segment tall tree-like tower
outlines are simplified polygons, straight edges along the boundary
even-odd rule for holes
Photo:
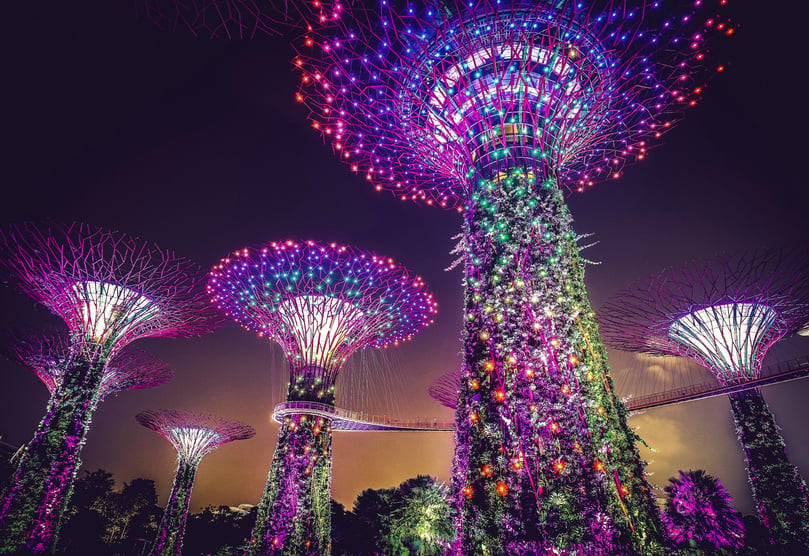
[[[729,395],[738,438],[744,450],[753,494],[761,521],[769,530],[772,542],[784,549],[809,551],[809,502],[805,483],[787,457],[784,442],[759,388],[743,388],[744,383],[759,378],[764,355],[775,342],[800,330],[809,320],[809,271],[806,267],[806,257],[775,250],[756,252],[746,256],[726,256],[667,269],[655,276],[636,282],[604,306],[599,318],[608,345],[624,350],[655,355],[687,356],[706,368],[724,385],[740,385],[739,389]]]
[[[65,334],[54,332],[46,334],[33,334],[9,338],[4,350],[20,364],[35,373],[47,388],[51,396],[58,394],[64,372],[71,359],[69,338]],[[112,359],[104,369],[97,394],[98,403],[108,396],[127,390],[153,388],[169,382],[173,377],[173,372],[169,366],[148,352],[129,346]]]
[[[208,289],[218,306],[242,325],[277,342],[283,349],[290,366],[290,381],[286,407],[297,411],[284,417],[265,490],[250,543],[251,554],[321,555],[330,553],[331,431],[330,415],[334,413],[336,377],[346,360],[357,350],[396,345],[432,322],[437,306],[422,280],[385,258],[354,248],[311,241],[298,243],[287,241],[235,252],[212,270]]]
[[[241,422],[225,420],[209,414],[171,410],[157,410],[140,412],[135,418],[141,425],[156,432],[168,440],[177,451],[177,467],[174,481],[151,552],[151,556],[179,556],[182,551],[182,542],[187,520],[189,504],[198,466],[203,457],[220,446],[233,441],[252,438],[255,434],[255,429]]]
[[[79,456],[106,377],[105,390],[121,388],[109,381],[116,376],[106,372],[109,363],[130,343],[140,338],[193,336],[209,331],[220,320],[207,300],[202,284],[204,276],[195,265],[155,246],[118,233],[80,224],[48,228],[27,224],[5,230],[0,237],[0,261],[4,274],[12,278],[24,292],[67,323],[70,341],[69,357],[60,373],[45,415],[23,452],[11,487],[0,505],[0,553],[12,553],[22,549],[37,553],[52,550],[80,461]]]
[[[594,553],[660,550],[665,537],[623,407],[614,393],[605,355],[584,286],[583,263],[562,190],[584,191],[600,180],[618,178],[624,164],[645,158],[652,141],[669,129],[684,108],[698,104],[707,74],[724,68],[714,63],[706,39],[735,30],[713,10],[725,1],[663,2],[656,0],[383,0],[348,4],[339,19],[314,28],[299,41],[296,62],[303,74],[298,98],[311,109],[312,126],[330,139],[337,154],[378,190],[390,190],[401,198],[457,210],[463,215],[466,300],[464,342],[465,360],[458,406],[453,482],[459,518],[459,550],[465,553],[512,554],[566,550]]]

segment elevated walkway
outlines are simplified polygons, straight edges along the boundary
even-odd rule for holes
[[[369,431],[407,432],[445,432],[454,430],[454,423],[435,420],[418,419],[409,421],[391,419],[385,416],[377,416],[338,408],[329,405],[316,402],[283,402],[274,407],[272,419],[280,424],[286,416],[300,414],[310,415],[330,419],[332,423],[332,430],[352,432]]]
[[[628,410],[636,411],[713,397],[753,388],[809,377],[809,355],[798,359],[779,363],[762,370],[761,377],[757,380],[739,384],[723,385],[717,382],[704,383],[665,391],[658,393],[629,399],[626,405]]]

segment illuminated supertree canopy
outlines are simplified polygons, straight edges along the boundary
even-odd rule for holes
[[[761,250],[745,256],[727,255],[711,260],[701,260],[667,269],[656,275],[633,284],[605,306],[599,320],[609,343],[618,349],[655,355],[669,355],[689,357],[708,369],[724,384],[734,384],[759,378],[764,356],[773,344],[800,331],[809,317],[809,272],[803,265],[804,258],[798,253],[791,254],[782,250]]]
[[[58,389],[61,385],[63,374],[68,367],[71,355],[69,339],[65,334],[55,332],[46,334],[33,334],[9,338],[5,350],[13,359],[36,374],[46,387],[51,395],[58,395]],[[99,402],[111,395],[127,390],[153,388],[169,382],[173,377],[173,372],[169,366],[148,352],[130,346],[122,351],[110,361],[104,370],[97,394]]]
[[[33,552],[45,552],[53,547],[80,461],[79,456],[95,409],[99,400],[106,367],[130,342],[147,337],[178,337],[199,335],[217,326],[221,319],[206,299],[203,284],[204,274],[193,264],[153,245],[118,233],[81,224],[47,227],[25,224],[6,229],[0,237],[0,265],[24,293],[43,305],[66,323],[69,331],[70,356],[54,394],[32,440],[26,445],[14,477],[14,484],[0,506],[0,551],[12,552],[23,547]],[[106,391],[119,390],[125,386],[111,383],[112,378],[130,380],[117,370],[115,375],[107,373]]]
[[[583,265],[562,189],[583,191],[602,179],[619,177],[624,164],[645,158],[652,142],[670,128],[684,108],[697,104],[709,74],[723,70],[709,49],[708,37],[735,32],[713,9],[726,2],[616,1],[428,0],[415,2],[385,0],[346,6],[340,19],[306,33],[297,46],[303,81],[297,98],[310,108],[313,127],[331,140],[336,153],[378,190],[393,190],[400,198],[459,210],[465,217],[462,251],[466,269],[465,360],[458,413],[453,483],[457,506],[460,550],[472,552],[483,546],[492,553],[547,550],[614,551],[626,550],[657,551],[666,542],[624,411],[613,390],[604,352],[583,283]]]
[[[141,17],[146,18],[162,30],[186,32],[200,38],[233,39],[252,38],[258,35],[279,35],[293,29],[304,29],[311,25],[322,25],[340,17],[342,6],[341,1],[321,0],[296,1],[292,0],[199,0],[192,2],[180,0],[135,0],[136,9]]]
[[[809,318],[809,272],[803,255],[780,250],[761,250],[745,256],[723,256],[709,261],[695,261],[637,282],[615,296],[601,311],[599,319],[608,344],[618,349],[656,355],[669,355],[689,357],[711,371],[722,384],[740,385],[759,378],[763,357],[774,343],[799,331]],[[769,529],[772,542],[783,547],[809,549],[809,502],[805,483],[787,457],[784,442],[759,388],[740,389],[729,395],[738,438],[745,452],[751,486],[762,523]]]
[[[135,418],[141,425],[158,433],[169,441],[177,451],[177,468],[175,477],[151,554],[155,556],[179,556],[182,551],[182,542],[188,515],[189,504],[198,466],[204,456],[224,444],[237,440],[251,439],[255,434],[255,429],[240,422],[222,419],[209,414],[171,410],[157,410],[140,412]]]
[[[296,63],[304,70],[300,98],[312,108],[313,125],[332,139],[339,154],[378,188],[393,191],[404,198],[447,207],[465,207],[478,188],[478,177],[487,179],[516,166],[537,172],[536,188],[553,179],[572,189],[584,190],[600,179],[618,177],[623,163],[645,159],[650,143],[671,127],[683,108],[695,105],[703,91],[705,71],[725,69],[712,63],[707,40],[713,33],[734,33],[728,22],[707,11],[709,2],[579,1],[534,2],[496,0],[398,2],[385,0],[372,9],[356,2],[336,24],[318,29],[304,37]]]
[[[212,269],[208,289],[215,303],[240,324],[277,342],[283,348],[291,368],[288,398],[300,411],[284,418],[250,544],[252,554],[328,554],[330,550],[331,424],[327,417],[307,414],[307,410],[333,407],[335,399],[334,382],[343,364],[352,353],[365,348],[382,348],[402,342],[433,321],[437,306],[423,281],[389,259],[350,247],[314,242],[286,241],[235,252]]]

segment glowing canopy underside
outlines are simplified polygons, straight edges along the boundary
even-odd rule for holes
[[[326,367],[333,361],[340,347],[351,342],[361,333],[363,322],[363,312],[349,303],[337,298],[321,296],[300,296],[286,300],[278,306],[277,311],[289,334],[297,344],[301,359],[294,361],[296,365],[314,365],[320,367]]]
[[[141,425],[154,431],[166,438],[174,447],[177,451],[179,456],[197,464],[202,457],[219,446],[237,440],[249,439],[255,435],[255,429],[241,422],[223,419],[210,414],[187,411],[169,410],[152,410],[139,413],[135,418]]]
[[[675,320],[669,329],[669,336],[692,350],[695,356],[725,384],[760,377],[762,341],[766,338],[769,329],[777,319],[777,314],[769,306],[752,303],[727,303],[698,309]]]
[[[124,336],[139,324],[154,317],[157,312],[156,306],[147,298],[134,290],[113,284],[93,281],[77,282],[73,287],[73,291],[80,301],[81,313],[87,337],[99,342],[103,342]]]

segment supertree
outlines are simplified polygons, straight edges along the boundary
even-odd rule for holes
[[[153,245],[118,233],[81,224],[47,227],[26,224],[6,229],[0,237],[0,265],[24,292],[67,323],[70,340],[70,355],[32,440],[25,446],[11,487],[0,507],[0,553],[26,549],[33,552],[52,550],[80,461],[79,456],[95,409],[99,401],[103,379],[122,379],[123,375],[104,374],[108,364],[130,343],[140,338],[193,336],[209,331],[221,321],[207,300],[202,286],[204,274],[193,264]],[[106,382],[105,390],[120,389],[122,385]]]
[[[336,378],[345,361],[358,350],[396,345],[432,322],[437,306],[422,280],[385,258],[350,247],[308,241],[299,243],[287,241],[235,252],[212,270],[208,289],[218,306],[243,326],[275,341],[282,347],[290,366],[290,381],[286,406],[298,410],[284,417],[264,493],[250,542],[250,552],[254,554],[326,554],[330,553],[331,425],[329,414],[334,411]]]
[[[583,191],[601,179],[620,177],[622,164],[645,158],[651,141],[670,128],[683,108],[696,105],[704,88],[703,77],[721,67],[711,62],[707,38],[735,30],[706,6],[726,1],[562,0],[531,2],[525,0],[381,0],[376,6],[360,1],[344,8],[341,18],[303,36],[295,63],[304,72],[298,98],[310,107],[313,127],[332,140],[335,151],[379,190],[393,190],[400,198],[457,210],[463,214],[464,230],[459,250],[466,268],[465,362],[458,411],[453,486],[459,511],[459,550],[497,553],[562,549],[612,552],[621,548],[657,551],[664,534],[624,410],[613,391],[605,354],[585,291],[582,261],[562,189]]]
[[[187,520],[190,499],[198,467],[203,457],[220,446],[233,441],[252,438],[255,434],[255,429],[243,423],[219,418],[210,414],[171,410],[142,411],[135,418],[143,426],[156,432],[168,440],[177,451],[177,468],[171,492],[167,501],[155,541],[150,552],[152,556],[180,555],[182,551],[182,543]]]
[[[738,438],[744,450],[753,495],[761,521],[769,530],[772,542],[782,547],[794,545],[809,549],[809,501],[805,483],[787,457],[784,443],[774,418],[767,406],[759,388],[743,388],[746,382],[759,378],[763,359],[769,348],[777,341],[796,332],[809,320],[809,272],[805,266],[806,257],[781,250],[761,250],[745,255],[725,255],[712,260],[698,261],[667,269],[659,274],[637,282],[615,296],[600,312],[599,318],[608,344],[618,349],[646,354],[688,357],[709,370],[722,384],[739,386],[729,396]]]
[[[47,388],[51,396],[57,395],[63,374],[71,358],[69,336],[58,331],[53,331],[45,334],[9,335],[3,350],[22,366],[34,372]],[[98,388],[97,397],[99,403],[109,395],[132,389],[147,389],[165,384],[173,378],[173,372],[169,366],[148,352],[129,346],[111,360],[105,368]]]
[[[339,18],[342,11],[341,0],[193,0],[134,0],[136,13],[163,30],[185,32],[197,37],[220,39],[233,39],[253,38],[257,35],[280,35],[293,30],[311,29],[313,25],[326,25]]]
[[[679,471],[679,477],[671,477],[668,484],[664,489],[667,495],[663,516],[670,535],[679,548],[695,548],[702,554],[708,551],[726,548],[733,549],[743,548],[745,534],[745,527],[739,514],[732,506],[732,499],[718,479],[701,470]]]

